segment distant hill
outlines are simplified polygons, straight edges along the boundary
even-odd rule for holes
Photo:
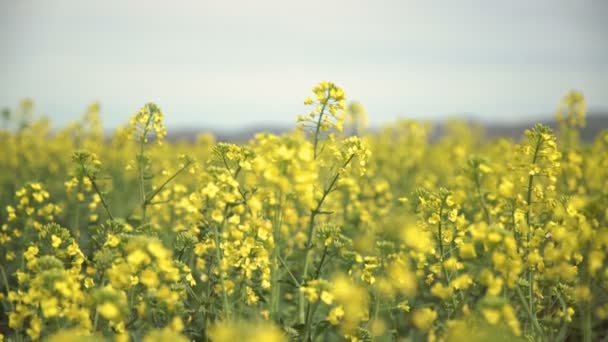
[[[536,122],[521,122],[523,123],[507,124],[489,124],[485,125],[486,133],[489,137],[509,137],[515,139],[519,139],[522,135],[525,129],[531,128]],[[581,137],[585,142],[590,142],[603,130],[608,128],[608,113],[591,113],[587,115],[586,122],[586,126],[581,131]],[[555,129],[557,128],[557,122],[553,119],[548,120],[541,120],[540,123],[547,125]]]
[[[168,130],[167,140],[176,141],[182,140],[189,141],[194,141],[199,134],[206,132],[212,133],[216,137],[217,141],[240,142],[245,142],[251,139],[259,132],[266,132],[278,134],[284,133],[294,128],[294,126],[252,126],[244,128],[231,130],[212,130],[189,127],[185,128],[173,128]],[[516,140],[520,139],[526,129],[531,128],[534,124],[539,122],[547,125],[555,129],[558,123],[552,118],[538,121],[523,121],[512,123],[490,123],[473,120],[464,120],[474,125],[478,125],[484,127],[487,137],[491,138],[500,137],[506,137]],[[581,136],[584,141],[590,142],[603,130],[608,128],[608,113],[593,112],[587,115],[587,123],[581,132]],[[435,130],[432,136],[436,138],[442,135],[444,126],[444,122],[435,122]]]

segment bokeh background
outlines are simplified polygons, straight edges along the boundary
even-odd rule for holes
[[[296,115],[305,111],[302,101],[319,80],[331,80],[344,88],[350,98],[366,105],[371,126],[378,126],[401,117],[435,120],[456,116],[489,122],[508,123],[543,119],[550,116],[562,95],[572,88],[584,92],[591,112],[608,113],[608,2],[603,0],[481,1],[396,1],[320,0],[294,1],[267,0],[245,1],[163,1],[1,0],[0,8],[0,106],[14,108],[23,97],[30,97],[36,102],[36,112],[51,117],[56,128],[80,117],[89,102],[100,101],[105,126],[110,129],[124,123],[145,102],[154,101],[164,110],[168,128],[224,129],[294,125]]]

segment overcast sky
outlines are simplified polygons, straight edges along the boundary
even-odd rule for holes
[[[488,120],[516,120],[552,112],[563,94],[573,88],[583,91],[591,108],[608,109],[608,1],[599,0],[507,1],[406,1],[310,0],[190,1],[112,0],[96,1],[74,0],[0,0],[0,106],[14,108],[21,98],[30,97],[35,100],[38,113],[49,115],[58,126],[80,117],[87,104],[94,100],[101,101],[104,124],[111,128],[123,123],[145,102],[154,101],[164,110],[168,126],[235,127],[268,123],[285,124],[294,123],[297,115],[305,110],[302,101],[319,80],[331,80],[344,88],[349,98],[358,100],[366,106],[373,124],[386,123],[399,117],[436,118],[464,114]]]

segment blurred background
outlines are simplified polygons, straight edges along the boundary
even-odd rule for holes
[[[15,108],[25,96],[35,100],[35,112],[50,117],[56,128],[81,117],[89,102],[100,101],[105,128],[112,129],[124,123],[146,102],[153,101],[164,110],[168,129],[212,130],[279,129],[295,126],[296,115],[306,112],[302,101],[318,81],[331,80],[345,89],[349,99],[360,101],[366,108],[373,128],[402,117],[437,121],[457,116],[500,126],[549,119],[562,96],[571,89],[583,91],[592,117],[608,112],[608,6],[607,0],[472,1],[395,1],[321,0],[291,1],[267,0],[245,1],[161,1],[1,0],[0,7],[0,107]]]

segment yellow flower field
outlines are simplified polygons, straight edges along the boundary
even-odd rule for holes
[[[585,101],[581,93],[571,92],[562,99],[557,110],[558,130],[535,124],[517,141],[485,138],[480,129],[452,121],[444,135],[432,140],[430,124],[401,120],[372,133],[365,133],[365,109],[357,103],[346,106],[346,92],[332,82],[320,82],[304,101],[310,111],[294,118],[294,130],[281,136],[262,132],[245,144],[215,142],[212,136],[203,134],[194,142],[166,142],[162,108],[152,103],[145,104],[124,127],[105,137],[99,120],[99,104],[90,105],[81,121],[52,133],[48,121],[31,119],[32,102],[24,101],[14,113],[6,113],[0,136],[0,341],[48,340],[53,341],[109,340],[114,341],[394,341],[599,340],[608,336],[608,129],[590,143],[581,142],[578,131],[585,125]]]

